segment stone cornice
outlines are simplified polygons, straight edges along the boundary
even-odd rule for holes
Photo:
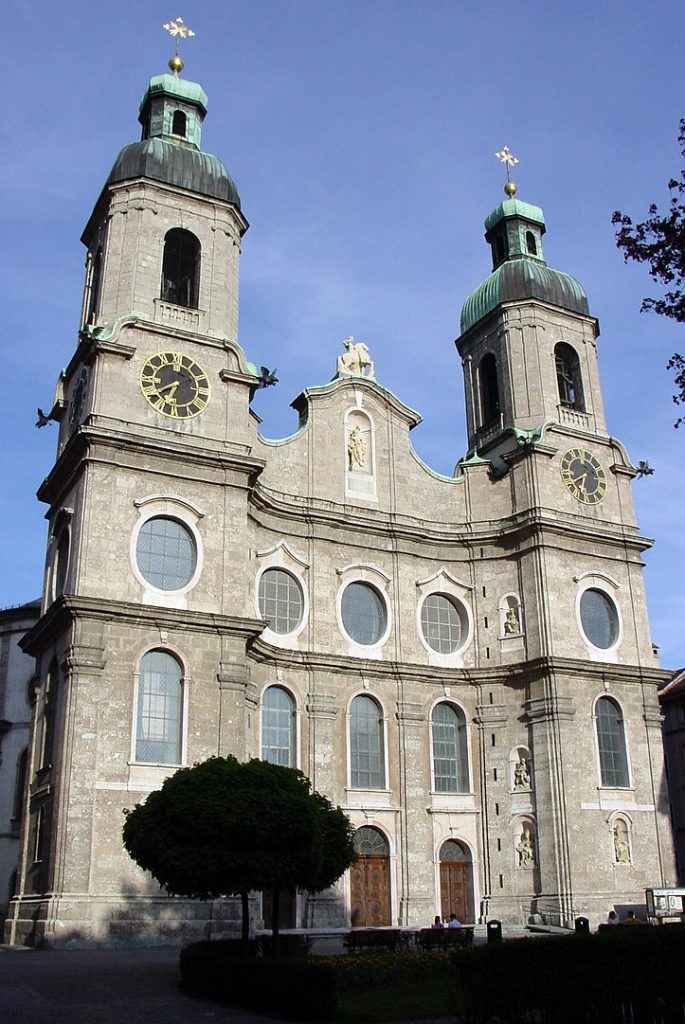
[[[36,656],[52,644],[56,637],[67,631],[78,621],[96,621],[109,624],[120,623],[142,628],[164,629],[174,633],[226,634],[240,637],[246,642],[259,635],[265,626],[261,620],[251,618],[168,608],[117,601],[67,595],[63,595],[54,602],[32,630],[21,640],[21,647],[26,653]],[[75,650],[81,650],[80,644]]]

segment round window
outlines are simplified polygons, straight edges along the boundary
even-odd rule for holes
[[[341,611],[343,625],[348,635],[358,644],[368,646],[376,644],[384,634],[387,624],[387,618],[385,605],[379,593],[374,587],[362,582],[353,582],[347,586],[342,596]]]
[[[588,641],[595,647],[599,649],[609,649],[616,643],[618,636],[618,613],[614,602],[602,591],[595,589],[588,589],[582,594],[580,602],[580,614],[582,629]]]
[[[437,593],[428,595],[423,602],[421,609],[421,625],[424,638],[431,649],[442,654],[452,654],[462,645],[462,619],[458,608],[452,598],[442,594]]]
[[[272,631],[279,634],[287,634],[293,631],[301,622],[303,610],[303,602],[301,590],[296,580],[287,572],[281,569],[268,569],[260,576],[258,597],[260,614],[267,622]]]
[[[194,537],[188,528],[177,520],[161,516],[149,519],[141,527],[137,538],[136,557],[139,570],[144,579],[153,586],[164,591],[174,591],[185,587],[193,577],[197,564],[197,551]]]

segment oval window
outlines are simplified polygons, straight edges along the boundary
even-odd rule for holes
[[[429,647],[438,653],[447,654],[454,653],[462,644],[463,627],[462,616],[456,604],[451,598],[443,594],[429,594],[425,599],[421,608],[421,625],[424,638]]]
[[[258,593],[260,615],[267,621],[269,629],[278,634],[287,634],[296,629],[302,620],[303,603],[301,590],[295,578],[289,573],[281,569],[266,569],[260,577]]]
[[[183,588],[191,581],[197,567],[197,552],[195,540],[189,529],[178,520],[160,516],[147,520],[141,527],[137,538],[136,557],[139,570],[144,579],[153,586],[164,591],[174,591]]]
[[[582,594],[580,602],[580,615],[582,628],[586,638],[596,648],[605,650],[614,646],[618,638],[618,613],[614,602],[602,591],[595,589],[588,589]]]
[[[360,645],[369,646],[376,644],[384,634],[387,624],[387,617],[385,605],[379,593],[374,587],[362,582],[353,582],[347,586],[342,596],[341,611],[343,625],[349,637]]]

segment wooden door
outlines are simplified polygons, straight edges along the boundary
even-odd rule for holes
[[[444,920],[449,920],[450,913],[455,913],[460,922],[465,923],[468,919],[467,876],[467,865],[463,862],[443,862],[440,865],[441,914]]]
[[[351,922],[353,927],[379,927],[391,925],[389,857],[380,855],[360,855],[350,871],[351,887]]]

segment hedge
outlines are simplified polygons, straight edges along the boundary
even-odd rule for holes
[[[663,927],[622,927],[597,935],[526,939],[479,947],[457,963],[467,1022],[479,1024],[497,1016],[505,1022],[534,1021],[543,1024],[618,1024],[660,1021],[683,1022],[683,1001],[685,997],[685,927],[671,925]]]

